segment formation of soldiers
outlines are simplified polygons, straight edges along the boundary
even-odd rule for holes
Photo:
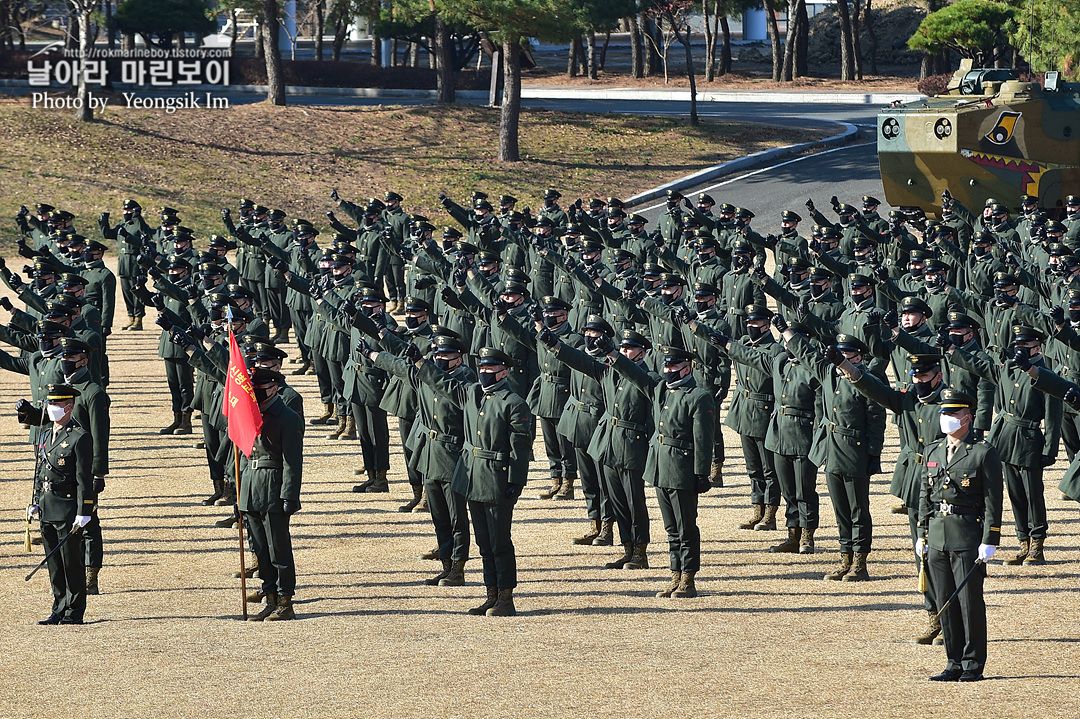
[[[294,375],[315,374],[320,397],[306,424],[328,426],[330,441],[358,441],[355,493],[389,492],[389,415],[396,416],[412,498],[400,511],[430,511],[441,569],[427,584],[461,586],[470,552],[470,525],[483,561],[486,601],[471,612],[497,616],[515,614],[516,563],[511,528],[539,432],[551,483],[538,496],[560,502],[584,494],[587,528],[573,543],[623,548],[606,568],[647,569],[650,526],[644,487],[654,486],[667,536],[672,579],[657,596],[694,597],[700,561],[697,495],[724,484],[723,424],[738,433],[750,487],[750,512],[740,529],[787,532],[769,551],[812,555],[820,516],[817,475],[823,471],[839,533],[840,563],[824,579],[849,582],[869,579],[874,528],[869,505],[870,477],[879,473],[888,415],[900,430],[900,452],[890,490],[909,520],[917,567],[936,567],[923,601],[932,620],[916,641],[931,644],[943,630],[937,612],[954,588],[949,562],[961,579],[999,544],[1003,482],[1008,491],[1019,548],[1005,564],[1043,565],[1047,523],[1042,474],[1064,448],[1070,466],[1060,487],[1063,496],[1080,500],[1080,392],[1070,381],[1080,369],[1080,197],[1068,196],[1061,220],[1051,219],[1026,195],[1017,217],[993,199],[977,215],[943,193],[940,221],[911,210],[878,215],[879,200],[865,195],[859,208],[832,198],[832,217],[805,202],[813,227],[804,235],[800,213],[784,210],[776,234],[758,232],[752,211],[672,191],[655,227],[616,198],[560,204],[560,192],[550,188],[536,212],[517,209],[517,198],[475,192],[465,203],[438,197],[456,226],[442,226],[403,209],[397,192],[355,203],[330,194],[346,221],[326,212],[334,235],[320,246],[315,224],[246,199],[222,212],[223,232],[199,241],[172,208],[162,208],[154,228],[136,200],[125,201],[120,223],[102,213],[97,231],[119,251],[118,276],[129,332],[142,330],[146,306],[155,306],[174,417],[162,434],[190,434],[198,411],[212,490],[204,503],[234,507],[218,526],[231,527],[245,515],[263,585],[250,599],[265,602],[256,619],[290,619],[295,583],[287,518],[301,507],[302,446],[304,401],[283,376],[284,344],[297,344]],[[103,489],[108,455],[107,340],[114,322],[116,280],[101,260],[107,245],[76,233],[71,214],[41,204],[17,216],[32,285],[0,264],[4,280],[22,303],[0,339],[23,350],[21,357],[0,353],[0,367],[31,375],[31,398],[19,411],[39,449],[51,385],[76,388],[74,421],[93,437],[93,497]],[[220,409],[230,330],[244,348],[271,438],[252,458],[241,458],[241,493],[237,494],[234,453]],[[962,620],[945,614],[944,641],[962,676],[981,677],[986,630],[966,614]],[[86,532],[86,581],[93,592],[102,555],[90,511]]]

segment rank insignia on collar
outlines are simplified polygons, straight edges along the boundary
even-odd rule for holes
[[[66,459],[62,457],[58,459],[58,464],[62,466],[66,464]]]
[[[961,480],[961,486],[964,488],[968,488],[970,485],[970,480],[971,479],[965,478]]]

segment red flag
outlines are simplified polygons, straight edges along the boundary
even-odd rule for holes
[[[230,358],[223,396],[222,412],[225,416],[228,424],[228,437],[245,456],[250,458],[256,437],[260,434],[262,423],[262,415],[255,397],[250,375],[243,355],[230,328],[229,336],[230,346]]]

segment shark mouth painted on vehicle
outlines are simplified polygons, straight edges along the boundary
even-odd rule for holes
[[[1038,196],[1038,187],[1041,176],[1048,170],[1068,167],[1068,165],[1052,163],[1037,162],[1020,158],[1015,158],[969,150],[961,149],[960,154],[976,164],[993,169],[1007,172],[1020,174],[1020,189],[1022,193]]]

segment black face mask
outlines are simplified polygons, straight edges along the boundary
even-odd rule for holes
[[[51,352],[54,348],[55,344],[54,340],[50,339],[39,339],[39,349],[43,354],[47,354]]]
[[[909,270],[909,274],[914,278],[921,278],[924,273],[924,268],[920,267],[910,267]]]
[[[585,346],[587,350],[594,350],[597,348],[597,344],[599,340],[599,337],[589,336],[585,336],[584,340],[585,342]]]
[[[665,305],[670,305],[674,304],[677,300],[676,294],[661,293],[661,299]]]
[[[695,309],[699,314],[703,314],[709,311],[711,306],[707,302],[699,301],[695,301],[694,305]]]
[[[815,298],[823,296],[830,288],[830,285],[827,283],[822,285],[813,285],[812,283],[810,288],[811,296]]]
[[[445,372],[451,372],[452,370],[450,366],[452,360],[445,358],[437,357],[434,359],[434,363],[437,367]]]
[[[708,262],[714,256],[712,252],[698,252],[697,255],[699,262],[704,263]]]
[[[1013,347],[1014,351],[1017,350],[1023,350],[1027,353],[1027,357],[1029,360],[1038,355],[1041,354],[1041,350],[1039,348],[1035,348]]]
[[[1070,321],[1075,322],[1080,322],[1080,308],[1069,307],[1068,312]]]
[[[597,258],[593,257],[587,258],[583,256],[581,258],[581,263],[586,266],[592,266],[597,262]]]
[[[257,403],[261,404],[266,401],[269,397],[270,391],[271,388],[267,387],[253,387],[254,394],[256,399]]]
[[[81,255],[81,259],[85,264],[89,264],[95,261],[95,259],[92,252],[88,251],[84,251]]]
[[[872,293],[858,294],[852,293],[851,295],[852,299],[856,306],[860,307],[872,300],[873,296]]]
[[[669,385],[673,385],[683,379],[682,374],[680,370],[669,370],[665,369],[663,372],[663,380]]]
[[[214,279],[210,277],[205,277],[207,278],[203,278],[202,287],[204,290],[208,290],[212,289],[220,283],[214,281]]]
[[[552,315],[543,315],[543,322],[544,326],[550,329],[558,326],[562,324],[562,320],[556,316]]]
[[[750,263],[750,258],[744,255],[737,254],[732,257],[732,267],[736,269],[742,269],[748,267]]]
[[[986,255],[988,251],[988,247],[981,245],[974,245],[972,248],[972,252],[974,256],[978,257],[982,257]]]
[[[966,333],[951,333],[950,331],[949,335],[950,341],[955,345],[959,347],[963,347],[968,342],[965,338]]]
[[[324,276],[328,275],[331,271],[332,267],[319,267],[319,272],[320,276]]]
[[[77,362],[73,360],[61,359],[61,369],[64,375],[68,377],[73,376],[78,369]]]
[[[496,372],[479,372],[478,375],[481,386],[485,389],[489,389],[499,383]]]
[[[408,329],[412,329],[414,330],[420,327],[422,323],[421,322],[420,318],[414,317],[406,316],[404,320],[405,321],[405,325]]]
[[[934,389],[932,380],[927,382],[914,382],[914,386],[916,393],[919,397],[926,397],[933,393]]]
[[[46,279],[41,277],[34,278],[34,283],[35,287],[39,290],[45,289],[49,284]]]
[[[938,274],[934,276],[925,278],[925,284],[928,289],[936,289],[941,288],[944,284],[944,278]]]
[[[748,336],[753,342],[759,339],[765,334],[765,330],[759,327],[747,325],[746,330]]]

